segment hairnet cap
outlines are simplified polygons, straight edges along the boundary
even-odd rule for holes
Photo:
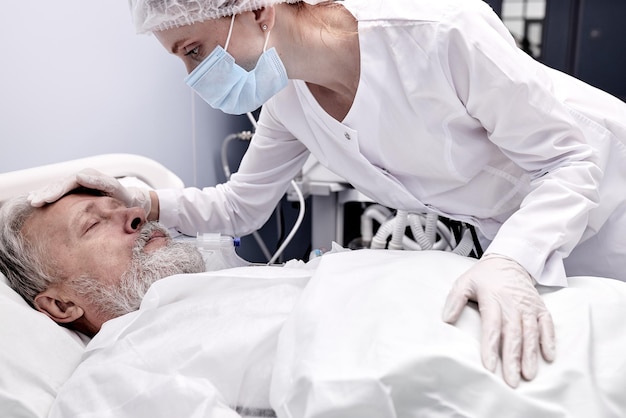
[[[148,33],[188,25],[206,20],[215,19],[258,9],[280,3],[295,3],[302,0],[129,0],[132,18],[138,33]],[[306,3],[315,4],[323,0],[304,0]]]

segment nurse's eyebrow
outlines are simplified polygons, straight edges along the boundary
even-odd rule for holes
[[[172,46],[172,47],[169,52],[172,54],[176,55],[181,47],[181,45],[186,41],[182,40],[177,40]]]

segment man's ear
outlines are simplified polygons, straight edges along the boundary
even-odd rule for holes
[[[35,297],[34,306],[40,311],[47,315],[57,323],[66,324],[73,322],[84,316],[84,310],[65,295],[59,289],[52,287],[42,292]]]

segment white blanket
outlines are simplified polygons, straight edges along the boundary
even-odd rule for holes
[[[606,279],[574,278],[571,287],[543,295],[557,325],[557,360],[552,364],[540,363],[538,377],[513,390],[504,384],[500,375],[487,372],[479,361],[479,316],[475,309],[466,309],[456,327],[441,322],[441,309],[451,282],[474,261],[447,253],[362,250],[325,255],[303,268],[254,266],[164,279],[151,287],[140,310],[107,323],[89,345],[83,361],[61,390],[49,417],[92,417],[139,418],[269,416],[290,417],[476,417],[509,416],[574,417],[617,417],[626,415],[626,326],[626,284]]]

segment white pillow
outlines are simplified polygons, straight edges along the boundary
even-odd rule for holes
[[[78,364],[86,345],[77,334],[58,325],[45,315],[33,309],[14,291],[7,284],[6,278],[0,273],[0,412],[3,417],[38,418],[47,416],[50,407],[60,387],[69,377]]]

